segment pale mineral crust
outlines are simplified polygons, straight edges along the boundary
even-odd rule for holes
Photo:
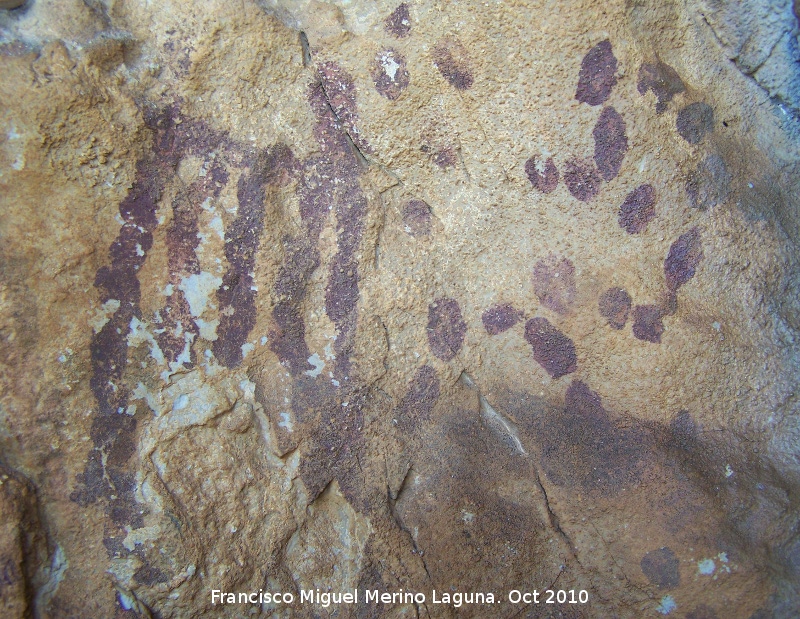
[[[790,2],[641,1],[496,2],[259,0],[255,1],[31,0],[0,13],[0,618],[376,617],[789,619],[800,615],[800,410],[800,141],[797,21]],[[508,591],[585,590],[586,604],[511,604]],[[211,592],[290,592],[295,603],[215,604]],[[359,604],[299,604],[301,590],[361,591]],[[433,604],[432,593],[494,593],[497,604]],[[426,602],[365,602],[366,591],[424,593]]]

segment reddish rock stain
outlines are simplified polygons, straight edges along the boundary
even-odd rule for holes
[[[317,380],[308,376],[300,376],[293,379],[292,401],[291,406],[298,423],[302,423],[306,434],[304,440],[310,448],[298,466],[298,472],[308,492],[309,499],[313,501],[324,490],[331,480],[337,480],[343,495],[355,510],[362,513],[370,509],[370,499],[364,486],[364,474],[360,464],[364,459],[365,442],[361,430],[364,426],[364,409],[366,405],[367,390],[354,390],[344,382],[340,388],[334,389],[328,380]]]
[[[687,410],[681,410],[675,418],[671,420],[668,428],[670,436],[669,443],[681,450],[686,451],[692,451],[696,446],[698,438],[698,427],[691,415]]]
[[[655,585],[660,589],[672,589],[678,587],[680,583],[679,565],[680,561],[671,549],[667,547],[663,547],[649,552],[641,559],[640,566],[643,573],[651,583]]]
[[[559,178],[559,174],[552,157],[547,159],[541,172],[537,169],[535,157],[531,157],[526,162],[524,168],[527,176],[534,188],[545,194],[552,192],[556,188]]]
[[[636,234],[645,230],[648,224],[655,216],[655,191],[651,184],[645,184],[638,187],[627,195],[619,211],[618,220],[620,227],[630,234]]]
[[[349,373],[350,359],[354,347],[356,325],[358,316],[357,306],[360,295],[359,284],[360,278],[358,258],[358,250],[362,238],[367,210],[367,200],[362,191],[356,173],[349,174],[345,171],[351,166],[343,166],[331,180],[337,184],[336,191],[337,197],[332,204],[337,223],[337,251],[330,263],[325,299],[326,305],[326,314],[337,327],[337,338],[334,344],[336,355],[336,375],[340,381],[345,380]]]
[[[571,339],[562,333],[543,317],[537,317],[527,321],[525,328],[525,339],[532,346],[534,358],[548,373],[552,378],[556,379],[573,372],[577,369],[577,358],[574,344]]]
[[[462,317],[458,302],[451,298],[440,298],[429,305],[427,329],[427,333],[430,349],[436,357],[444,361],[448,361],[454,358],[462,347],[466,332],[466,324]]]
[[[414,237],[426,236],[430,234],[432,214],[430,206],[422,200],[412,199],[405,204],[402,211],[403,223],[405,232]]]
[[[305,327],[302,312],[302,303],[305,297],[307,284],[320,262],[317,240],[322,223],[322,214],[315,210],[309,204],[317,194],[298,191],[301,207],[301,215],[305,210],[306,216],[304,223],[306,232],[295,237],[283,237],[282,242],[284,250],[284,258],[273,290],[278,300],[272,312],[274,325],[269,332],[270,349],[275,353],[281,363],[288,367],[292,376],[297,376],[313,367],[307,362],[310,353],[305,340]]]
[[[667,288],[672,291],[677,291],[679,287],[688,282],[695,274],[696,268],[703,256],[702,244],[698,227],[694,227],[680,236],[670,247],[668,254],[664,262],[664,269]]]
[[[482,313],[482,322],[486,331],[491,335],[496,335],[506,331],[519,322],[524,316],[523,312],[514,308],[510,303],[494,305]]]
[[[593,199],[598,193],[602,182],[602,178],[595,167],[594,163],[588,160],[576,158],[572,158],[565,163],[564,170],[564,180],[571,195],[580,201],[587,202]]]
[[[457,38],[448,36],[440,40],[434,48],[433,53],[434,64],[446,81],[459,90],[467,90],[473,85],[474,79],[467,50]]]
[[[608,321],[610,327],[619,330],[625,327],[632,304],[631,296],[623,289],[616,287],[612,287],[605,291],[600,297],[598,303],[600,315]]]
[[[448,126],[446,122],[436,120],[425,126],[421,134],[421,139],[422,143],[419,149],[424,153],[440,168],[455,167],[459,160],[459,150],[458,137],[454,130]]]
[[[617,60],[613,54],[610,40],[603,40],[590,50],[582,60],[576,93],[576,100],[594,106],[601,105],[609,96],[616,83]]]
[[[670,290],[669,288],[665,287],[659,300],[659,305],[662,309],[663,316],[673,316],[677,311],[677,294],[675,290]]]
[[[384,27],[386,32],[398,38],[403,38],[409,35],[411,30],[411,23],[409,11],[409,7],[407,3],[401,3],[384,21]]]
[[[404,56],[392,48],[378,53],[372,67],[372,78],[377,91],[383,96],[391,100],[397,99],[403,90],[408,87],[410,80]]]
[[[546,258],[541,259],[535,264],[533,272],[533,286],[535,294],[543,306],[562,315],[567,313],[576,296],[575,271],[574,266],[569,259],[552,254]]]
[[[456,149],[450,147],[446,147],[441,150],[435,152],[432,156],[433,162],[440,168],[455,167],[458,162],[458,155]]]
[[[638,75],[637,90],[642,95],[651,90],[657,98],[656,107],[656,113],[661,115],[666,109],[668,104],[676,94],[685,91],[685,85],[675,70],[667,64],[657,60],[654,64],[644,63],[640,68]]]
[[[713,131],[714,123],[714,119],[713,108],[706,103],[696,102],[685,107],[678,112],[676,120],[676,125],[678,133],[684,140],[690,144],[699,144],[705,136]]]
[[[664,329],[662,321],[663,311],[659,305],[637,305],[633,311],[633,335],[638,339],[653,343],[660,343]]]
[[[170,581],[170,577],[161,570],[152,566],[145,564],[133,573],[133,578],[138,584],[150,587],[159,584],[163,584]]]
[[[701,605],[696,606],[692,611],[686,614],[686,619],[717,619],[717,615],[712,608],[704,604],[699,604]]]
[[[618,175],[628,146],[625,123],[620,114],[612,107],[605,107],[601,113],[593,130],[593,135],[595,144],[594,157],[598,170],[605,181],[610,181]]]
[[[408,387],[408,391],[401,401],[397,411],[398,424],[405,430],[411,430],[416,429],[429,418],[440,394],[440,384],[435,370],[432,366],[425,365],[417,370]]]
[[[278,302],[273,310],[274,327],[269,331],[270,348],[276,355],[281,362],[287,366],[293,376],[297,376],[313,367],[307,361],[310,354],[305,338],[305,328],[303,316],[297,304],[288,298]]]
[[[704,210],[722,203],[726,200],[730,193],[730,185],[732,178],[723,159],[718,155],[714,153],[704,158],[693,172],[691,172],[687,180],[686,189],[692,207]]]
[[[278,301],[273,311],[274,326],[270,333],[271,348],[296,378],[309,369],[302,305],[310,277],[320,264],[319,236],[330,211],[335,214],[337,229],[337,251],[330,262],[325,293],[325,311],[337,329],[335,375],[340,382],[347,380],[357,321],[357,305],[359,298],[359,269],[357,254],[363,233],[367,202],[358,180],[361,170],[359,159],[349,139],[363,150],[367,144],[359,137],[356,125],[358,119],[353,78],[334,63],[324,63],[319,70],[319,80],[309,87],[308,102],[316,117],[314,132],[320,151],[302,163],[297,191],[303,230],[297,236],[284,238],[285,255],[275,287]]]
[[[589,388],[585,383],[575,380],[567,389],[563,411],[546,414],[543,420],[541,457],[544,470],[550,480],[558,486],[580,488],[584,490],[614,494],[639,480],[652,438],[646,431],[635,424],[616,422],[604,408],[600,396]]]

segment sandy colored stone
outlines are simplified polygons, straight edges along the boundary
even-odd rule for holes
[[[800,612],[796,447],[800,306],[796,68],[792,63],[797,26],[787,2],[740,11],[717,3],[471,2],[179,2],[37,0],[0,16],[0,595],[4,617],[632,617],[790,618]],[[359,606],[213,605],[210,591],[362,591]],[[588,605],[510,605],[508,590],[586,589]],[[432,604],[432,591],[493,592],[501,601],[493,606]],[[426,604],[363,604],[367,590],[425,592]]]

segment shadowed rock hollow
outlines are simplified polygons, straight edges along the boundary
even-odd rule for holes
[[[800,326],[797,23],[791,3],[748,1],[740,11],[714,2],[339,2],[270,0],[234,2],[28,0],[21,8],[0,8],[0,611],[2,617],[354,617],[791,618],[800,615],[798,400]],[[587,592],[584,604],[513,603],[507,593],[549,589]],[[289,592],[295,601],[219,604],[211,592]],[[301,590],[360,591],[358,604],[300,603]],[[366,600],[375,591],[423,593],[416,599]]]

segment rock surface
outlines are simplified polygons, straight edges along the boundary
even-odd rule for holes
[[[800,614],[798,378],[800,374],[800,137],[796,91],[797,22],[788,3],[747,2],[748,11],[708,0],[603,3],[263,0],[238,2],[30,0],[22,8],[0,12],[0,612],[3,617],[646,617],[791,618]],[[508,591],[586,590],[586,604],[514,604]],[[214,604],[211,591],[293,593],[296,603]],[[332,606],[297,601],[305,590],[361,591],[360,604]],[[433,603],[432,593],[494,593],[496,605]],[[364,591],[422,592],[427,601],[364,603]]]

